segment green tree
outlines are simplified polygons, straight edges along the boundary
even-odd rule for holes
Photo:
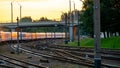
[[[20,22],[32,22],[32,18],[30,17],[25,17],[21,18]]]
[[[120,25],[120,21],[119,23],[120,19],[119,20],[120,16],[120,0],[101,0],[101,31],[104,32],[105,35],[105,31],[107,31],[107,35],[109,38],[109,34],[108,36],[109,32],[112,36],[114,32],[116,36],[116,32],[119,32],[120,33],[119,31],[120,27],[117,25]]]
[[[81,24],[83,27],[84,32],[88,34],[87,35],[91,36],[92,38],[93,36],[93,0],[84,0],[82,14],[80,16],[80,20],[84,23]]]
[[[101,14],[101,31],[104,32],[104,36],[106,31],[107,33],[107,34],[111,33],[112,36],[113,34],[114,32],[116,36],[116,32],[119,32],[119,36],[120,34],[120,26],[119,28],[120,22],[120,18],[119,20],[120,16],[120,0],[100,0],[101,4],[100,2]],[[86,33],[92,37],[93,37],[93,0],[84,0],[83,7],[83,11],[82,9],[83,13],[83,14],[80,15],[80,19],[81,18],[80,20],[84,23],[82,23],[83,27],[83,30],[86,32],[88,32]],[[110,35],[106,35],[108,36]]]

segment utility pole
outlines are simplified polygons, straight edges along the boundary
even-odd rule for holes
[[[94,0],[94,55],[95,53],[94,58],[94,68],[101,68],[101,57],[100,53],[101,49],[100,47],[101,43],[99,42],[101,42],[100,37],[100,0]]]

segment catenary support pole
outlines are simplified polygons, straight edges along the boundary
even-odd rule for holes
[[[77,22],[78,20],[78,46],[80,46],[80,32],[79,28],[80,24],[79,19],[79,10],[77,13],[78,17],[77,15],[78,19]]]
[[[11,1],[11,23],[13,23],[13,3]]]
[[[68,41],[72,42],[73,40],[73,29],[72,20],[71,15],[72,17],[71,8],[71,0],[69,0],[69,30],[70,34],[69,32],[70,36],[70,40]]]
[[[66,12],[65,14],[65,44],[68,44],[68,38],[67,27],[68,25],[67,24],[68,20],[68,16]]]
[[[100,0],[94,0],[94,55],[95,53],[94,58],[94,68],[101,68],[101,60],[100,49],[101,51],[100,44],[101,46],[100,41],[101,43],[100,36]]]

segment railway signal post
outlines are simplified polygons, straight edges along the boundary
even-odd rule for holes
[[[95,53],[94,58],[94,68],[101,68],[101,60],[100,49],[101,51],[100,44],[101,46],[100,41],[100,0],[94,0],[94,55]]]
[[[19,55],[19,18],[17,17],[16,21],[17,19],[17,52]]]

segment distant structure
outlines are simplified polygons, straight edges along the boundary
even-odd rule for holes
[[[77,27],[73,26],[73,24],[78,24],[79,22],[78,21],[80,17],[79,14],[82,12],[78,10],[73,10],[73,11],[66,13],[63,13],[61,16],[61,21],[64,22],[65,22],[67,18],[67,23],[67,27],[69,27],[69,37],[70,37],[69,41],[72,42],[74,41],[76,34],[77,29],[76,31]],[[66,19],[65,16],[67,13],[67,17]],[[71,16],[71,17],[70,18],[70,16]],[[78,18],[78,16],[79,16],[79,17]]]
[[[78,12],[81,13],[81,11],[77,10],[75,10],[70,13],[67,13],[68,17],[69,20],[70,16],[69,18],[70,15],[71,14],[71,19],[72,17],[71,21],[77,21],[78,19]],[[65,21],[65,13],[62,13],[61,17],[61,21]]]

